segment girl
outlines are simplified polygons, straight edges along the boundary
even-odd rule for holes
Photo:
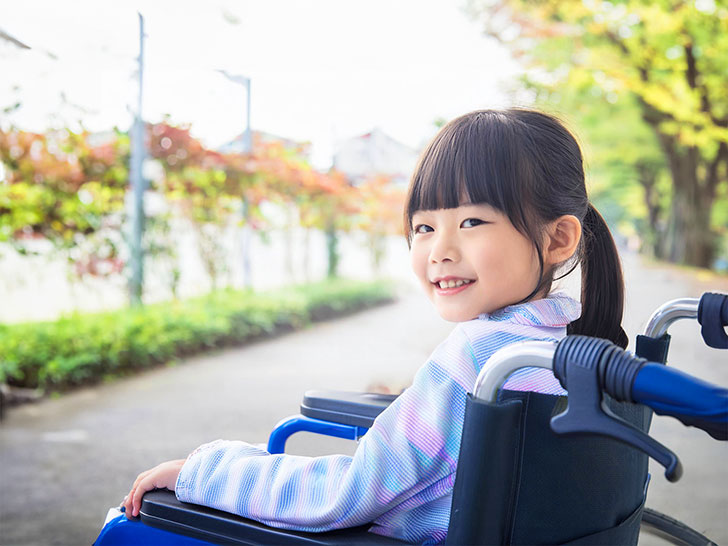
[[[371,523],[371,532],[413,542],[442,542],[446,537],[466,399],[484,362],[497,350],[513,342],[525,340],[558,340],[568,332],[602,336],[626,347],[627,338],[621,328],[623,300],[622,274],[614,242],[601,216],[587,201],[581,153],[575,139],[556,119],[538,112],[513,108],[505,111],[478,111],[459,117],[444,127],[425,150],[414,173],[408,195],[405,222],[413,269],[440,315],[459,324],[415,376],[413,383],[375,422],[352,457],[337,455],[314,458],[271,454],[244,442],[219,440],[199,447],[185,460],[169,461],[139,475],[124,503],[128,516],[137,516],[144,492],[156,488],[174,489],[179,500],[210,506],[283,528],[316,532]],[[504,388],[564,394],[550,370],[525,369],[510,377]],[[582,264],[582,305],[564,295],[549,293],[557,268]]]

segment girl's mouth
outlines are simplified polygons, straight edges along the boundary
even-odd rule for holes
[[[476,281],[468,279],[445,279],[433,283],[436,291],[439,295],[453,295],[463,291]]]

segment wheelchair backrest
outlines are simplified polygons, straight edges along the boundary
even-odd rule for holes
[[[636,544],[647,479],[648,459],[643,453],[609,439],[598,437],[567,437],[556,435],[548,425],[551,417],[563,409],[565,397],[529,392],[502,391],[497,403],[484,402],[469,396],[453,499],[447,544]],[[649,410],[643,406],[616,402],[608,398],[607,402],[614,413],[644,430]]]

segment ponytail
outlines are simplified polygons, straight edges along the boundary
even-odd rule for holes
[[[624,349],[628,343],[628,338],[621,326],[624,306],[624,284],[621,265],[615,243],[605,221],[596,209],[590,203],[583,221],[583,242],[581,266],[582,270],[582,289],[581,293],[582,313],[580,318],[569,324],[567,330],[568,334],[580,334],[608,339]]]

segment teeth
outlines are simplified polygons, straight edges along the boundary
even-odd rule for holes
[[[473,281],[467,280],[457,279],[459,280],[440,281],[438,284],[441,289],[449,288],[453,288],[462,286],[462,285],[471,283]]]

